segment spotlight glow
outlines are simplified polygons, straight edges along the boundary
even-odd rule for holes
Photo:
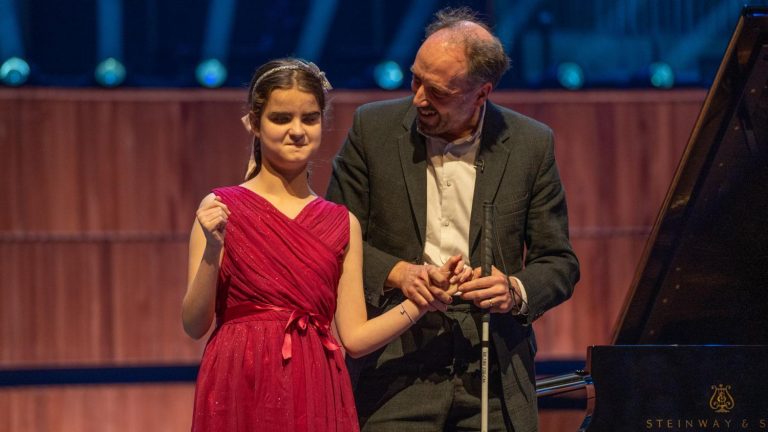
[[[4,62],[0,67],[0,80],[5,84],[11,86],[20,86],[28,79],[30,72],[30,67],[26,61],[18,57],[11,57]]]
[[[571,90],[576,90],[581,88],[584,84],[584,74],[582,69],[578,64],[570,62],[566,62],[559,65],[557,71],[557,78],[559,83],[565,88]]]
[[[399,65],[393,61],[384,61],[376,66],[374,70],[374,78],[378,86],[384,89],[389,90],[397,89],[402,85],[403,79],[403,73]]]
[[[217,59],[209,59],[200,63],[196,69],[196,78],[200,85],[209,88],[213,88],[220,87],[225,82],[227,75],[227,68]]]
[[[651,63],[649,67],[651,84],[655,87],[660,88],[668,89],[673,87],[675,79],[674,72],[670,65],[661,62]]]
[[[126,74],[126,70],[120,61],[114,58],[110,57],[98,64],[95,70],[94,75],[96,80],[101,86],[108,87],[115,87],[121,84],[125,80]]]

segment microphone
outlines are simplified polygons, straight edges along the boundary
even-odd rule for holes
[[[480,159],[477,159],[474,164],[475,169],[478,170],[482,173],[484,172],[484,160]]]

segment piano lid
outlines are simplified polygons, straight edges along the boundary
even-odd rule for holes
[[[743,11],[697,120],[645,248],[614,334],[614,344],[768,344],[768,8],[746,7]]]

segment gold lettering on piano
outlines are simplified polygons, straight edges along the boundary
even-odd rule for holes
[[[713,392],[709,402],[709,407],[717,413],[727,413],[735,407],[735,401],[730,392],[731,386],[729,385],[725,386],[722,384],[715,386],[710,386]]]
[[[661,431],[666,430],[688,430],[695,431],[720,430],[728,430],[747,429],[749,426],[749,419],[716,418],[645,418],[644,429],[649,430]],[[764,419],[760,419],[760,427],[763,429],[768,427],[768,423]]]
[[[736,404],[731,385],[718,384],[710,386],[712,392],[708,400],[703,396],[696,405],[698,413],[708,408],[719,415],[707,416],[653,417],[643,417],[643,423],[640,429],[653,432],[668,432],[672,431],[689,432],[724,431],[754,431],[759,430],[768,431],[768,418],[763,416],[745,417],[740,416],[735,418],[721,414],[731,413]]]

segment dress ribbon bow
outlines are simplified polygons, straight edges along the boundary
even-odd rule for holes
[[[295,331],[305,333],[308,326],[314,327],[317,331],[321,341],[326,350],[330,352],[339,351],[341,347],[336,342],[331,334],[329,323],[320,315],[312,313],[295,310],[291,313],[285,328],[285,334],[282,347],[282,356],[285,361],[289,360],[292,356],[292,333]]]

